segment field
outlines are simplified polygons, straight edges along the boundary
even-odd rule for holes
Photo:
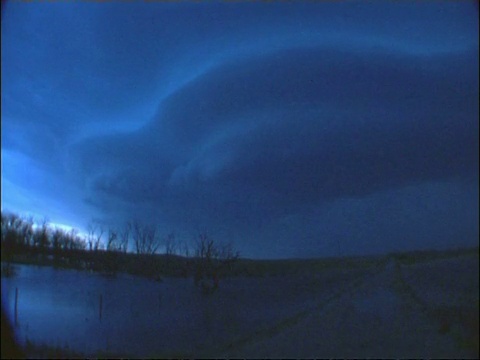
[[[460,253],[394,255],[374,258],[339,260],[244,261],[239,265],[250,269],[241,275],[223,279],[217,292],[207,296],[194,286],[192,278],[165,278],[160,282],[126,274],[109,277],[90,272],[31,265],[15,265],[16,275],[8,278],[2,277],[2,304],[15,330],[17,339],[29,357],[72,356],[172,357],[412,357],[478,358],[479,262],[478,249],[472,252]],[[18,289],[16,324],[15,319],[15,294]]]

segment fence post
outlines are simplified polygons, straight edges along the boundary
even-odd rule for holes
[[[102,294],[100,294],[99,301],[99,318],[100,322],[102,318],[102,309],[103,301]]]
[[[17,326],[18,310],[18,287],[16,287],[15,290],[15,295],[14,312],[14,318],[15,326]]]

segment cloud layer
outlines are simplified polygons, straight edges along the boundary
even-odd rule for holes
[[[53,214],[68,213],[61,221],[86,222],[93,217],[114,225],[136,216],[157,224],[165,231],[175,230],[185,237],[204,227],[220,238],[233,238],[248,256],[307,256],[381,252],[401,249],[469,245],[478,233],[478,77],[478,19],[469,15],[474,5],[453,3],[369,5],[353,2],[349,4],[274,4],[267,16],[264,5],[190,4],[132,5],[51,6],[54,11],[68,16],[52,24],[36,3],[33,10],[10,4],[2,48],[2,119],[2,183],[10,184],[2,193],[2,206],[19,211],[45,211],[48,206],[29,210],[18,189],[56,204]],[[40,28],[41,42],[32,41],[32,20]],[[18,167],[16,154],[25,158],[26,165]],[[67,20],[72,33],[64,35]],[[375,14],[379,20],[374,26],[370,20]],[[80,14],[91,15],[84,23]],[[41,173],[51,180],[41,181]]]

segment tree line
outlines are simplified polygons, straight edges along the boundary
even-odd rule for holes
[[[32,217],[22,217],[13,213],[1,212],[1,248],[2,260],[8,263],[22,261],[58,266],[63,266],[98,271],[113,275],[119,271],[123,271],[159,279],[163,276],[192,276],[196,285],[206,293],[211,293],[217,288],[219,279],[227,274],[240,255],[231,243],[221,244],[215,241],[204,232],[199,233],[193,245],[178,242],[173,232],[162,238],[155,226],[137,221],[129,221],[122,227],[106,229],[99,224],[89,223],[86,235],[80,236],[76,229],[67,230],[57,227],[52,228],[46,218],[39,223],[35,223]],[[161,246],[164,252],[159,254]]]

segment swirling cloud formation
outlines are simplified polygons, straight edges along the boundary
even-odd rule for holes
[[[112,225],[137,217],[187,238],[200,229],[207,229],[216,237],[233,240],[247,257],[293,257],[379,253],[395,250],[473,245],[478,237],[478,14],[474,4],[449,2],[409,3],[208,3],[7,4],[2,32],[2,208],[46,214],[57,221],[85,225],[92,217]]]

